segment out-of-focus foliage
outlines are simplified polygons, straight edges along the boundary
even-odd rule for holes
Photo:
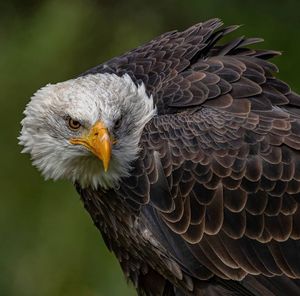
[[[226,24],[245,24],[237,34],[264,37],[266,42],[260,46],[284,51],[284,55],[276,60],[281,70],[280,77],[290,83],[295,90],[300,90],[300,78],[298,73],[300,66],[300,38],[299,34],[300,20],[299,16],[300,2],[296,0],[278,1],[239,0],[145,1],[50,0],[38,1],[11,0],[0,2],[0,186],[0,295],[57,296],[134,295],[133,288],[128,288],[115,258],[107,251],[97,230],[92,224],[91,219],[85,211],[72,185],[66,182],[44,182],[37,171],[31,165],[28,155],[21,155],[16,139],[19,132],[23,108],[34,91],[47,83],[61,81],[74,77],[85,70],[138,45],[167,30],[182,29],[199,21],[218,16],[224,20]]]

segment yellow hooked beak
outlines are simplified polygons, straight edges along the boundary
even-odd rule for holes
[[[98,120],[91,128],[88,134],[81,138],[76,138],[70,139],[70,143],[76,145],[82,145],[87,148],[102,161],[105,173],[107,172],[111,158],[112,142],[107,129],[103,123]]]

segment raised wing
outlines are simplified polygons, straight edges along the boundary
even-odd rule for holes
[[[227,34],[235,30],[239,26],[233,26],[221,28],[222,22],[216,18],[206,22],[197,24],[182,32],[173,31],[164,34],[146,44],[87,71],[81,75],[100,73],[112,73],[121,76],[127,73],[137,83],[144,83],[149,94],[153,95],[156,106],[159,114],[178,112],[180,108],[201,105],[204,101],[215,98],[228,92],[233,88],[238,96],[241,85],[247,85],[248,95],[257,94],[261,89],[246,78],[253,77],[261,83],[265,80],[263,66],[268,71],[276,71],[276,67],[263,60],[269,58],[280,53],[274,51],[254,50],[245,47],[263,40],[262,39],[241,37],[223,45],[215,45],[219,40]],[[250,66],[241,80],[242,74],[250,62]],[[238,55],[240,60],[229,57]]]

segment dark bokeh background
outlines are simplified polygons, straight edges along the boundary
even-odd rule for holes
[[[275,60],[281,70],[279,76],[290,83],[294,89],[300,91],[300,78],[298,73],[300,68],[300,38],[299,34],[300,22],[300,1],[296,0],[276,1],[239,0],[150,1],[68,0],[20,1],[0,1],[0,182],[0,295],[57,296],[134,295],[133,288],[128,288],[114,256],[108,252],[71,184],[62,181],[54,183],[50,181],[44,182],[37,171],[31,166],[28,155],[21,155],[17,141],[23,109],[34,91],[49,82],[56,82],[71,78],[89,68],[138,45],[167,30],[182,29],[199,21],[218,16],[228,24],[245,24],[237,34],[264,37],[266,41],[261,46],[283,51],[285,55]]]

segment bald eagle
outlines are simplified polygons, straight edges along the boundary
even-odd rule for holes
[[[247,46],[260,42],[259,38],[238,38],[226,43],[218,42],[227,34],[235,30],[237,26],[224,27],[218,18],[194,25],[183,32],[174,31],[166,33],[140,47],[93,68],[73,79],[60,83],[47,85],[36,92],[26,108],[19,139],[24,152],[31,154],[33,163],[47,179],[67,178],[74,183],[88,212],[99,230],[107,246],[116,256],[126,277],[134,284],[139,295],[192,295],[196,296],[233,295],[300,295],[300,96],[291,90],[287,84],[275,77],[278,68],[268,60],[280,53],[276,51],[251,49]]]

